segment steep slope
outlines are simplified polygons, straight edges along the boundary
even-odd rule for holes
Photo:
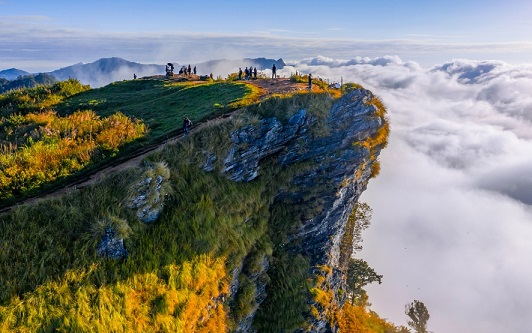
[[[168,331],[207,332],[242,331],[279,332],[305,328],[312,331],[332,329],[335,324],[324,315],[311,313],[313,279],[324,266],[331,268],[326,280],[334,294],[338,296],[343,284],[339,244],[356,201],[378,168],[377,156],[386,143],[387,127],[382,106],[370,91],[358,88],[336,100],[327,94],[301,94],[287,98],[273,97],[243,109],[226,118],[218,119],[147,158],[138,168],[115,175],[99,184],[69,193],[63,197],[17,208],[9,214],[0,215],[0,323],[3,331]],[[345,297],[330,300],[340,306]]]
[[[249,125],[231,134],[232,145],[224,160],[223,172],[233,181],[250,181],[261,176],[261,161],[266,160],[290,172],[275,176],[283,179],[275,195],[273,204],[270,208],[272,215],[269,222],[270,236],[274,242],[273,261],[279,260],[292,262],[302,258],[314,270],[324,266],[332,268],[332,274],[326,277],[334,295],[341,289],[346,290],[342,275],[340,259],[340,245],[347,221],[359,197],[366,187],[368,181],[374,173],[377,156],[386,143],[387,129],[382,110],[371,92],[363,89],[357,89],[335,102],[326,100],[310,99],[294,114],[283,122],[277,118],[286,118],[287,114],[276,109],[276,105],[264,106],[268,110],[276,110],[277,117],[267,118],[254,125]],[[297,316],[286,319],[285,315],[294,305],[271,297],[266,299],[259,316],[262,320],[260,331],[276,331],[290,328],[295,329],[299,323]],[[277,278],[270,273],[272,280],[265,290],[266,294],[278,293],[287,282],[284,275]],[[311,331],[319,331],[330,325],[325,318],[308,319]],[[265,289],[259,283],[256,287],[259,291]],[[303,309],[308,301],[299,304]],[[248,326],[241,331],[250,331]],[[372,142],[368,145],[356,143]],[[291,296],[287,301],[295,302]],[[337,299],[338,304],[344,299]],[[381,140],[375,139],[383,135]]]

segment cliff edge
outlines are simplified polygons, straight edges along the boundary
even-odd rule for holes
[[[387,130],[382,106],[370,91],[361,88],[354,90],[335,101],[326,113],[309,111],[309,107],[299,109],[284,122],[275,117],[266,118],[253,125],[247,125],[231,133],[231,146],[223,161],[222,173],[234,181],[252,181],[261,175],[261,161],[269,158],[282,169],[291,168],[295,170],[275,195],[273,209],[289,206],[294,213],[290,225],[297,226],[290,230],[282,243],[276,246],[292,253],[297,253],[308,259],[311,270],[321,266],[332,267],[332,273],[328,278],[328,284],[335,294],[341,289],[345,290],[345,263],[340,263],[340,244],[344,235],[347,221],[369,180],[374,174],[379,153],[385,145],[385,141],[367,143],[378,136]],[[313,318],[304,330],[318,332],[331,330],[324,318]],[[346,298],[334,300],[341,305]],[[275,225],[277,221],[270,221],[269,225]],[[250,331],[249,326],[240,331]]]

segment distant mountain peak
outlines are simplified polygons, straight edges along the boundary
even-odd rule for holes
[[[14,80],[21,76],[30,75],[30,73],[19,69],[13,68],[9,68],[11,69],[8,69],[0,71],[0,78],[2,78],[12,81],[10,80]]]
[[[91,85],[93,87],[100,87],[108,84],[112,82],[128,79],[133,79],[134,74],[140,77],[164,73],[164,65],[147,65],[129,61],[118,57],[111,57],[107,58],[101,58],[93,62],[85,64],[81,63],[66,67],[50,72],[50,74],[54,76],[59,80],[65,80],[69,78],[75,78],[83,83]]]

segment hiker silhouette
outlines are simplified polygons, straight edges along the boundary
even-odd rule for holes
[[[191,120],[187,117],[185,117],[183,121],[183,131],[185,135],[188,135],[192,126],[192,124]]]

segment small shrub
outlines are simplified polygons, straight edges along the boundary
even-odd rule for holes
[[[244,275],[239,276],[239,289],[235,298],[235,306],[234,313],[236,317],[237,321],[240,321],[251,313],[252,310],[256,303],[256,289],[255,284]]]
[[[371,167],[371,172],[370,177],[373,178],[377,177],[379,175],[380,171],[380,162],[378,161],[374,161]]]
[[[364,88],[360,85],[355,83],[346,83],[342,85],[340,89],[343,94],[346,94],[352,91],[357,89],[361,89]]]

